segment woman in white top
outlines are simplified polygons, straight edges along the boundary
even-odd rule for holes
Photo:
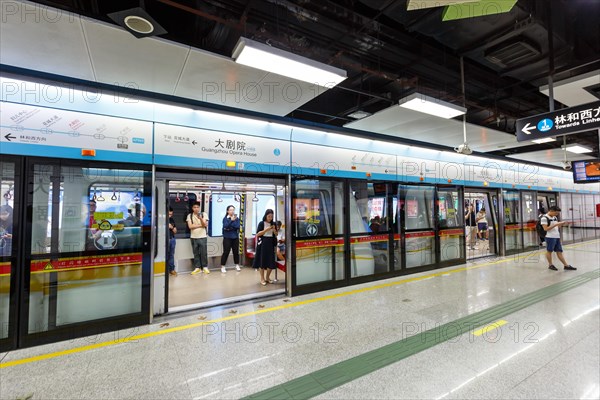
[[[268,283],[274,283],[270,279],[271,271],[276,268],[275,255],[275,249],[277,242],[277,226],[273,221],[274,211],[271,209],[267,209],[263,217],[262,221],[258,224],[256,236],[258,237],[253,267],[256,269],[260,269],[261,285],[265,285]]]

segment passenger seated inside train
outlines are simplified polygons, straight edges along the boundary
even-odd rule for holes
[[[380,229],[381,225],[381,220],[379,216],[378,215],[371,219],[371,222],[369,226],[370,230],[374,233],[378,233]]]
[[[277,258],[278,261],[284,261],[285,259],[285,253],[286,249],[285,242],[285,229],[282,229],[282,222],[277,220],[276,224],[278,232],[277,237],[277,246],[276,250]]]

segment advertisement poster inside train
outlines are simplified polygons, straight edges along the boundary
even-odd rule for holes
[[[418,214],[418,201],[415,199],[410,199],[412,200],[407,199],[406,202],[406,214],[408,218],[417,218]]]

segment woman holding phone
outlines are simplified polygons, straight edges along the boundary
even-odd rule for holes
[[[263,217],[262,221],[258,224],[256,236],[258,237],[253,267],[260,270],[261,285],[265,285],[268,283],[274,283],[270,278],[271,271],[276,268],[275,257],[275,249],[277,242],[277,226],[273,220],[274,212],[272,209],[267,209]]]

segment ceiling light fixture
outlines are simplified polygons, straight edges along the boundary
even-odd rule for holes
[[[241,36],[234,49],[232,56],[236,63],[241,64],[298,80],[323,86],[335,86],[347,78],[347,72],[344,70],[303,57]]]
[[[576,145],[570,145],[562,147],[567,151],[573,153],[580,154],[589,153],[593,151],[592,149],[580,145],[574,144]]]
[[[108,14],[106,15],[133,35],[138,38],[142,38],[146,37],[166,34],[168,32],[159,24],[141,7],[133,8]]]
[[[425,95],[418,93],[414,93],[398,102],[401,107],[447,119],[453,118],[466,113],[466,108],[456,105]]]
[[[546,137],[548,138],[544,138],[533,140],[531,140],[533,143],[540,144],[551,142],[557,141],[555,140],[557,139],[550,137]]]
[[[347,115],[349,117],[356,119],[361,119],[372,115],[372,113],[360,110],[358,110],[354,112]]]

